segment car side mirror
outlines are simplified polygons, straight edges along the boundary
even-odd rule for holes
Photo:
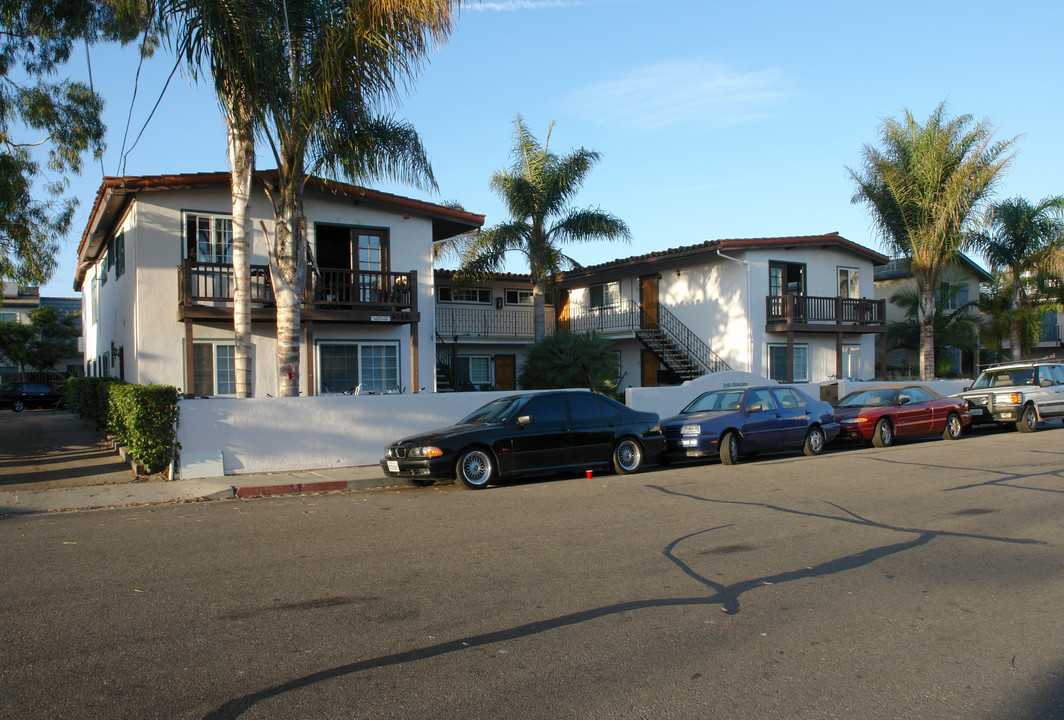
[[[965,386],[962,391],[966,391],[971,390],[971,386]]]
[[[903,398],[899,398],[898,404],[899,406],[903,405],[908,404],[911,402],[911,398],[907,397],[901,397]]]
[[[517,418],[517,425],[524,426],[532,423],[533,419],[532,416],[526,415],[522,415]]]
[[[747,412],[749,413],[760,412],[764,411],[764,406],[763,402],[757,402],[752,404],[747,407]]]

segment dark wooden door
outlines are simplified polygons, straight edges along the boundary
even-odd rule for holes
[[[494,371],[495,385],[498,390],[516,390],[516,357],[513,355],[496,355],[494,358]]]
[[[640,303],[642,307],[641,324],[641,329],[654,329],[658,327],[658,299],[659,293],[658,286],[659,276],[655,274],[640,277]]]

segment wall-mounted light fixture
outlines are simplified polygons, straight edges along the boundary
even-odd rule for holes
[[[495,307],[497,310],[501,310],[503,306],[503,298],[501,297],[496,297],[495,300]]]
[[[116,347],[113,341],[111,341],[110,348],[110,355],[111,365],[113,368],[117,361],[119,355],[119,351]]]

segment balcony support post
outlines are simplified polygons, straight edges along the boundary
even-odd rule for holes
[[[414,320],[410,325],[411,367],[411,393],[418,393],[420,386],[419,373],[419,320]],[[417,281],[417,270],[409,272],[410,313],[412,318],[418,318],[418,297],[419,291]]]

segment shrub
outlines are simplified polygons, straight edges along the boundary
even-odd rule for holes
[[[151,472],[157,472],[167,467],[173,459],[176,432],[178,391],[172,386],[148,386],[132,385],[112,378],[71,378],[66,381],[67,401],[71,411],[115,435],[127,448],[132,458]]]
[[[593,391],[608,395],[615,393],[619,380],[619,365],[617,353],[610,341],[597,332],[578,334],[560,331],[530,346],[520,374],[520,386],[524,389],[544,389],[585,387]]]

